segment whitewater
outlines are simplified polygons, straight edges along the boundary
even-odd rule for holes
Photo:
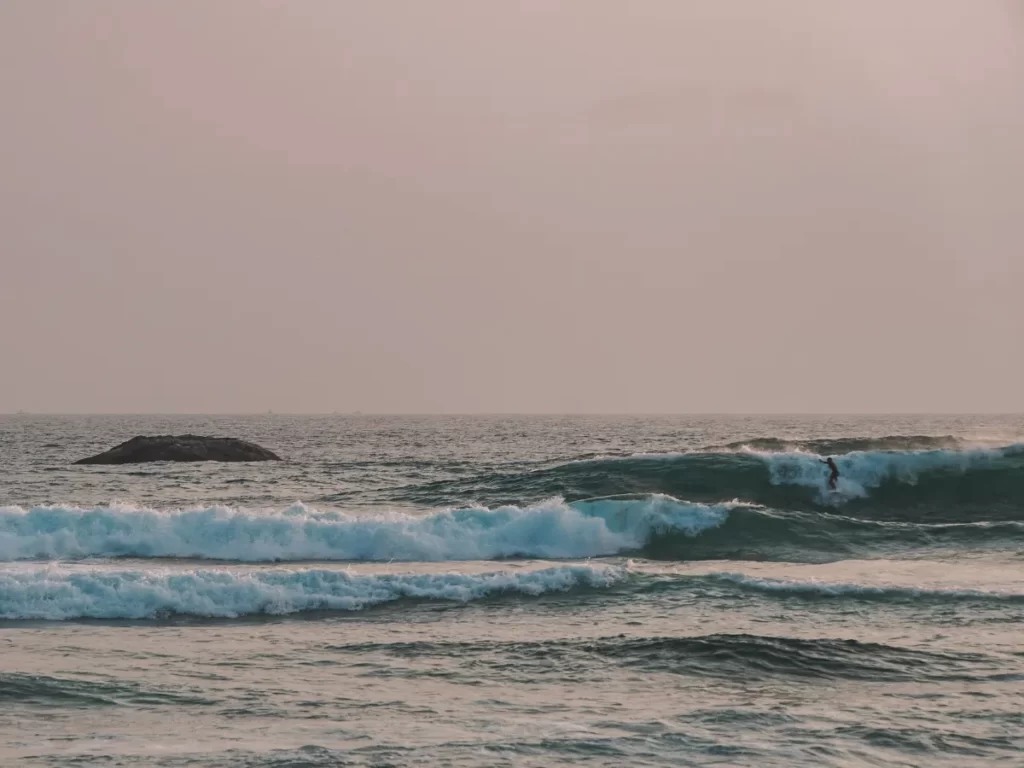
[[[223,507],[171,511],[120,507],[90,509],[50,507],[0,509],[0,560],[45,559],[124,556],[259,561],[343,560],[483,560],[510,557],[578,558],[613,554],[642,547],[655,530],[699,531],[720,524],[727,517],[730,505],[710,506],[686,503],[656,495],[648,499],[581,502],[571,506],[558,499],[523,508],[445,510],[417,515],[405,512],[351,514],[341,511],[317,512],[300,503],[280,512],[239,510]]]
[[[297,417],[270,415],[232,417],[0,417],[0,700],[0,765],[292,766],[445,764],[459,766],[582,764],[605,765],[985,765],[1016,760],[1024,747],[1021,689],[1024,671],[1024,417]],[[76,466],[72,462],[134,436],[188,432],[245,438],[276,451],[283,462]],[[835,493],[826,485],[829,455],[842,473]]]

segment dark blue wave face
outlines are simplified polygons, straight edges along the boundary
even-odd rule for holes
[[[653,532],[641,553],[648,558],[668,560],[755,560],[801,562],[825,562],[850,558],[898,557],[910,551],[938,553],[969,549],[982,550],[1015,551],[1024,546],[1024,522],[1014,521],[971,523],[918,523],[868,520],[838,514],[817,512],[782,512],[769,509],[735,506],[721,525],[707,528],[695,534],[665,529]]]
[[[394,490],[395,501],[430,506],[457,506],[469,499],[489,505],[522,504],[556,496],[571,501],[621,495],[662,494],[690,501],[713,503],[734,500],[790,511],[839,511],[843,514],[877,520],[944,522],[1010,521],[1024,520],[1024,448],[1013,446],[995,449],[973,450],[857,451],[835,456],[841,476],[835,493],[828,486],[828,472],[819,454],[803,452],[700,452],[672,455],[599,458],[541,467],[529,471],[488,473],[456,480],[407,486]]]

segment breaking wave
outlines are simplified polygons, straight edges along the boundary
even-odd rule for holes
[[[123,507],[83,509],[72,507],[0,508],[0,560],[88,558],[92,557],[191,558],[253,562],[328,560],[337,561],[416,561],[487,560],[510,557],[581,558],[641,550],[656,532],[669,531],[691,536],[724,523],[734,505],[692,504],[661,496],[638,499],[607,499],[571,504],[555,499],[528,507],[479,508],[441,511],[419,515],[403,513],[353,515],[342,512],[319,512],[298,504],[282,512],[270,513],[220,507],[169,511]]]
[[[720,448],[727,451],[806,452],[821,455],[839,455],[857,452],[877,452],[955,450],[967,450],[991,447],[999,448],[1003,445],[991,440],[961,438],[951,435],[936,436],[924,435],[892,435],[876,437],[852,437],[808,439],[757,438],[729,443]]]
[[[450,504],[467,497],[493,504],[559,496],[570,501],[627,494],[659,494],[711,504],[728,499],[785,510],[825,510],[843,507],[844,511],[886,519],[916,519],[926,514],[932,521],[967,522],[978,519],[1024,520],[1024,445],[962,449],[868,450],[813,452],[806,450],[759,450],[737,443],[729,450],[584,459],[517,473],[497,473],[459,480],[403,487],[395,493],[396,500],[432,505]],[[836,493],[827,488],[827,470],[821,462],[825,455],[835,455],[841,475]],[[887,445],[905,438],[891,438],[873,442]]]
[[[536,595],[579,588],[608,588],[628,578],[622,568],[575,565],[523,572],[499,572],[479,574],[399,574],[359,575],[337,570],[294,570],[272,569],[247,572],[217,569],[104,571],[93,568],[80,570],[55,567],[0,571],[0,620],[149,619],[177,616],[232,618],[256,615],[284,615],[315,611],[357,611],[400,600],[472,601],[504,594]]]
[[[920,522],[878,520],[822,511],[784,511],[734,502],[709,506],[656,495],[641,498],[619,497],[572,502],[552,499],[527,507],[474,508],[423,513],[354,514],[312,509],[300,504],[275,512],[216,507],[186,510],[161,510],[120,507],[83,509],[72,507],[0,508],[0,561],[89,559],[94,558],[175,558],[242,562],[499,560],[504,558],[571,559],[629,554],[668,560],[785,560],[797,562],[821,562],[847,557],[869,557],[907,550],[944,550],[960,548],[1015,549],[1024,544],[1024,521]]]

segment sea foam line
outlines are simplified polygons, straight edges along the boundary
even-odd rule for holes
[[[484,560],[517,556],[544,558],[577,558],[609,555],[641,548],[653,533],[670,530],[693,534],[724,523],[733,505],[688,504],[664,495],[637,499],[609,499],[568,504],[558,498],[527,507],[476,508],[440,511],[418,515],[398,512],[356,515],[343,512],[320,512],[298,504],[282,512],[263,512],[223,507],[182,510],[157,510],[123,506],[87,509],[60,506],[0,508],[0,561],[100,557],[137,557],[194,558],[252,562],[320,560],[347,561],[417,561]]]
[[[157,569],[113,571],[95,569],[77,570],[53,566],[40,568],[0,570],[0,620],[147,619],[178,615],[227,618],[261,614],[284,615],[312,611],[356,611],[404,599],[468,602],[502,594],[538,595],[580,588],[608,588],[627,579],[627,569],[609,566],[572,565],[529,571],[470,574],[354,574],[347,571],[318,569],[298,570],[274,569],[247,571],[216,569],[176,570]]]

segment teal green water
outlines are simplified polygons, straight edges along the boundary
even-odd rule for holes
[[[266,417],[0,417],[0,703],[0,764],[142,766],[945,765],[1018,764],[1024,740],[1024,417]],[[139,434],[188,432],[250,438],[285,457],[282,463],[73,466],[73,461]],[[833,493],[820,460],[835,455],[842,476]]]

